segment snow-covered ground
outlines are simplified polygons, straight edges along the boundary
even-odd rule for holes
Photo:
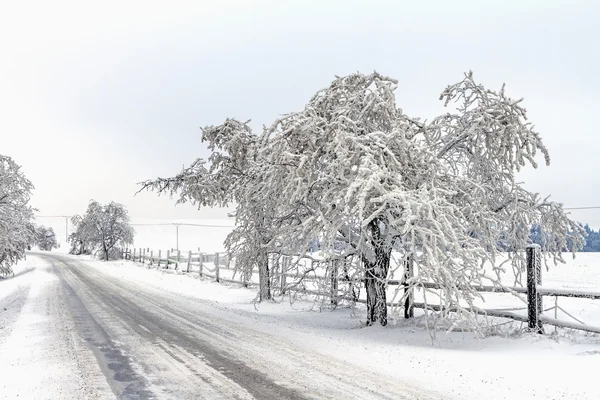
[[[440,393],[440,398],[457,399],[600,399],[600,388],[593,378],[600,365],[600,336],[560,329],[557,335],[513,334],[519,323],[512,324],[511,335],[496,335],[481,339],[468,332],[451,332],[437,331],[433,340],[421,317],[413,320],[393,319],[389,327],[362,327],[365,311],[361,305],[354,309],[343,308],[332,311],[320,308],[318,303],[305,299],[290,303],[288,298],[261,304],[254,304],[256,291],[233,284],[217,284],[208,279],[199,279],[196,274],[186,275],[160,271],[129,262],[110,262],[87,261],[86,266],[113,277],[154,287],[185,297],[212,301],[214,313],[220,317],[265,333],[280,335],[282,339],[313,350],[326,357],[344,362],[351,368],[356,365],[378,373],[390,381],[401,380]],[[9,361],[10,376],[25,387],[28,381],[17,377],[31,364],[29,377],[40,375],[43,382],[51,382],[51,369],[43,369],[44,364],[51,359],[76,373],[81,373],[76,364],[67,361],[73,354],[60,351],[37,352],[36,346],[46,346],[50,337],[66,343],[75,339],[64,335],[64,330],[51,330],[49,317],[39,317],[44,292],[41,288],[54,283],[37,257],[29,257],[15,267],[15,277],[0,281],[0,301],[29,301],[30,305],[22,308],[19,315],[12,315],[10,309],[0,310],[0,328],[11,326],[12,332],[0,329],[0,363],[5,371]],[[567,264],[555,266],[543,273],[543,286],[597,291],[600,286],[600,253],[580,253],[573,261],[569,256]],[[588,324],[600,326],[600,301],[560,298],[559,305]],[[514,307],[523,303],[507,295],[486,294],[485,308]],[[91,390],[107,390],[101,383],[95,382],[96,388],[71,388],[75,394]],[[545,298],[545,306],[554,306],[553,298]],[[27,356],[13,349],[25,349]],[[92,376],[98,377],[98,371],[92,371]],[[500,332],[510,331],[502,326]],[[560,313],[559,318],[569,319]],[[554,332],[549,326],[547,332]]]
[[[15,267],[15,276],[4,280],[0,280],[0,370],[2,374],[0,381],[0,399],[109,399],[113,396],[93,355],[75,328],[76,323],[74,317],[69,314],[62,298],[55,295],[62,290],[58,279],[50,270],[48,263],[37,257],[30,256]]]
[[[190,297],[214,301],[215,312],[234,321],[243,316],[243,322],[254,329],[277,334],[300,345],[312,348],[324,355],[354,364],[365,366],[392,379],[402,379],[443,394],[443,398],[472,399],[600,399],[600,388],[593,378],[600,365],[600,336],[560,331],[558,336],[541,336],[530,334],[495,336],[479,339],[469,332],[437,332],[434,340],[425,328],[423,320],[418,318],[413,321],[395,320],[390,326],[363,328],[364,309],[360,306],[355,309],[322,310],[313,302],[305,300],[291,303],[286,299],[270,303],[254,304],[255,291],[232,284],[219,284],[193,276],[165,273],[129,262],[89,262],[90,266],[120,279],[137,281]],[[577,259],[546,274],[545,282],[564,287],[593,287],[600,282],[600,254],[580,254]],[[600,325],[600,309],[592,301],[574,300],[579,308],[576,314]]]

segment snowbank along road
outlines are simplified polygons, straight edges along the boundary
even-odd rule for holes
[[[218,315],[224,311],[213,308],[211,303],[156,288],[143,283],[119,280],[70,256],[47,253],[29,255],[34,258],[31,269],[12,279],[13,292],[0,298],[0,366],[3,377],[0,381],[0,398],[71,399],[416,399],[441,398],[409,385],[395,381],[287,342],[275,332],[270,335],[244,327],[244,314],[238,314],[238,321]]]

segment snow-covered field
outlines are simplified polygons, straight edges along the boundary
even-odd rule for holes
[[[435,340],[426,329],[422,317],[409,321],[395,319],[389,327],[362,327],[365,311],[361,305],[354,309],[321,310],[318,305],[307,299],[290,303],[287,298],[268,303],[254,304],[255,291],[232,284],[220,284],[192,275],[168,273],[129,262],[109,262],[87,261],[88,267],[121,280],[140,283],[188,298],[208,300],[212,302],[215,315],[252,329],[280,337],[299,346],[311,349],[328,358],[340,360],[351,370],[354,365],[365,367],[392,381],[400,380],[439,393],[442,399],[600,399],[600,389],[594,378],[600,366],[600,336],[562,330],[555,336],[542,336],[524,333],[510,336],[497,335],[484,338],[475,338],[471,332],[436,332]],[[545,273],[544,281],[555,286],[592,289],[600,284],[600,254],[579,254],[576,260]],[[42,281],[50,277],[42,271],[35,272],[37,257],[29,257],[27,261],[20,263],[15,270],[17,276],[0,282],[0,300],[10,295],[29,280]],[[600,311],[593,301],[573,299],[571,312],[591,323],[600,324]],[[15,354],[8,352],[18,362],[24,361]],[[24,329],[25,325],[18,323],[15,329]],[[5,342],[3,348],[8,349],[9,342]],[[37,337],[29,335],[35,342]]]
[[[314,348],[322,354],[360,365],[364,365],[393,379],[402,378],[444,394],[450,398],[473,399],[595,399],[600,398],[600,390],[593,378],[600,365],[600,336],[559,329],[557,335],[540,336],[531,334],[515,334],[521,325],[515,322],[499,328],[500,334],[482,339],[475,338],[471,332],[436,332],[434,340],[425,327],[425,322],[421,317],[411,321],[393,319],[389,327],[360,328],[365,312],[360,304],[356,309],[321,310],[318,304],[307,299],[290,303],[287,298],[272,303],[254,304],[255,291],[230,284],[217,284],[207,279],[201,280],[195,274],[191,276],[165,273],[128,262],[105,263],[89,262],[91,267],[124,279],[138,281],[186,296],[214,301],[215,310],[233,320],[244,314],[245,322],[255,329],[270,332],[276,331],[287,339]],[[574,260],[567,254],[567,263],[543,271],[543,287],[550,287],[597,291],[600,287],[600,253],[579,253]],[[179,226],[179,248],[212,252],[223,250],[222,242],[231,228]],[[135,246],[155,249],[176,247],[176,229],[174,225],[138,225]],[[585,323],[600,327],[600,300],[558,298],[558,305]],[[480,304],[486,308],[519,308],[525,305],[519,300],[506,294],[485,294],[485,301]],[[0,283],[0,298],[17,286],[20,279],[25,279],[29,267],[26,262],[19,265],[15,272],[24,274]],[[231,225],[231,220],[206,220],[154,221],[137,221],[137,223],[192,223],[210,225]],[[554,298],[545,297],[545,308],[554,306]],[[558,311],[558,318],[573,321],[565,314]],[[555,328],[547,327],[547,333],[553,333]]]
[[[177,248],[177,242],[179,245],[179,249],[183,251],[196,251],[200,247],[203,252],[220,252],[224,251],[223,241],[233,228],[234,220],[232,219],[192,219],[172,220],[138,219],[132,221],[136,232],[135,237],[134,247],[139,248],[164,249]],[[173,224],[184,224],[178,226]]]
[[[291,303],[286,298],[272,303],[254,304],[255,291],[230,284],[219,284],[193,276],[168,274],[128,262],[92,263],[93,267],[123,279],[139,281],[187,296],[214,301],[215,308],[225,312],[233,321],[239,315],[252,316],[252,328],[280,334],[287,339],[316,349],[323,354],[360,365],[365,365],[392,378],[401,378],[447,395],[447,398],[472,399],[600,399],[600,388],[593,379],[600,365],[600,336],[560,330],[558,335],[542,337],[534,334],[500,335],[479,339],[469,332],[437,332],[434,340],[426,330],[423,319],[408,321],[397,319],[388,327],[362,328],[361,322],[365,312],[361,305],[355,309],[322,310],[313,302],[304,300]],[[555,286],[581,288],[591,288],[600,284],[600,254],[580,254],[577,259],[546,274],[545,281]],[[569,303],[570,311],[590,323],[600,324],[600,307],[592,301],[573,299],[569,301],[562,299],[560,303]]]

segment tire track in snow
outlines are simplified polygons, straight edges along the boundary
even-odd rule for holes
[[[49,264],[41,262],[28,278],[29,285],[25,290],[20,290],[5,300],[20,308],[19,312],[13,313],[18,317],[11,322],[11,332],[0,346],[0,368],[3,372],[0,382],[0,399],[28,398],[43,399],[109,399],[112,395],[90,352],[86,350],[83,341],[75,334],[73,321],[69,313],[65,312],[65,304],[58,278],[53,274]]]
[[[174,324],[170,314],[166,314],[157,304],[144,304],[141,300],[139,294],[124,296],[122,291],[107,285],[101,276],[92,276],[85,266],[78,265],[71,260],[62,258],[61,261],[66,267],[62,275],[72,274],[77,281],[77,287],[80,292],[85,285],[86,294],[81,297],[93,298],[94,303],[105,305],[105,312],[117,317],[127,332],[132,332],[139,338],[143,339],[144,347],[153,347],[155,354],[163,352],[170,360],[171,368],[188,370],[189,374],[197,380],[190,388],[189,398],[196,398],[198,388],[209,389],[205,386],[214,384],[216,392],[207,398],[227,398],[286,399],[304,399],[305,397],[296,391],[276,383],[265,374],[251,367],[239,360],[231,353],[220,348],[215,348],[212,344]],[[208,335],[220,337],[224,332],[215,324],[208,323],[204,325],[194,325],[195,329],[203,332]],[[133,355],[142,365],[144,356],[138,357],[134,350]],[[226,396],[219,396],[219,390],[228,392]],[[152,369],[148,362],[144,364],[148,369]],[[159,384],[168,384],[163,380],[159,380]],[[179,392],[178,397],[186,394]],[[236,384],[231,388],[231,382]],[[185,382],[180,383],[185,386]]]
[[[31,283],[21,285],[12,293],[5,297],[0,299],[0,347],[10,335],[15,322],[18,318],[29,294]],[[0,291],[2,288],[2,281],[0,281]]]
[[[191,379],[202,385],[195,373],[205,378],[208,370],[198,370],[197,366],[210,363],[225,375],[232,372],[238,362],[259,371],[275,384],[297,391],[303,398],[324,399],[358,398],[365,399],[440,399],[439,395],[432,394],[403,382],[391,381],[372,372],[355,367],[348,371],[349,365],[305,348],[300,348],[275,336],[244,327],[244,316],[237,321],[222,319],[223,310],[215,309],[213,303],[154,288],[134,281],[124,281],[102,273],[102,268],[89,266],[71,257],[63,257],[62,261],[71,265],[67,268],[78,276],[82,283],[77,285],[88,287],[95,303],[104,303],[105,313],[114,313],[121,324],[122,336],[135,336],[149,343],[143,351],[152,351],[171,361],[171,368],[182,368],[192,374]],[[209,349],[213,354],[225,356],[225,368],[204,355],[205,349]],[[262,387],[251,393],[259,398],[289,398],[285,396],[268,397]],[[168,386],[167,381],[157,383]],[[239,381],[240,387],[245,385],[243,381]]]

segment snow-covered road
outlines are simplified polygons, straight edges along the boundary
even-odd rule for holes
[[[44,253],[36,256],[30,270],[25,271],[8,295],[0,298],[0,398],[71,399],[98,398],[163,399],[432,399],[440,397],[401,381],[390,379],[296,345],[274,331],[270,334],[253,329],[250,317],[242,313],[227,316],[211,302],[188,297],[141,282],[125,281],[66,255]]]

